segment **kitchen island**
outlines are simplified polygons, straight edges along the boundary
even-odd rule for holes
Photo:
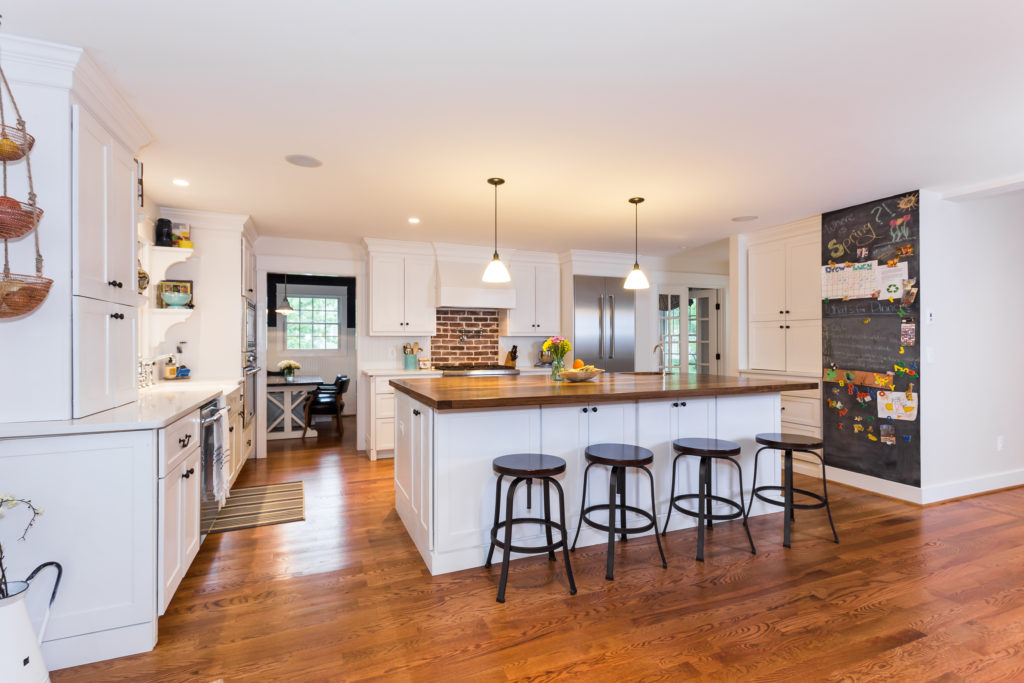
[[[817,388],[814,382],[786,382],[722,376],[637,373],[608,373],[586,383],[553,382],[549,376],[524,375],[499,377],[395,379],[395,476],[396,508],[432,575],[484,565],[494,511],[495,481],[490,462],[502,454],[537,451],[565,458],[568,467],[562,476],[569,533],[575,532],[580,506],[585,447],[593,443],[616,442],[636,444],[654,451],[655,505],[661,529],[670,496],[674,439],[689,437],[729,439],[741,444],[745,492],[749,497],[756,433],[780,430],[780,392]],[[765,451],[759,464],[759,484],[779,484],[780,458],[778,452]],[[683,458],[678,463],[677,490],[697,491],[697,458]],[[717,466],[713,478],[714,494],[737,498],[739,493],[735,474]],[[587,499],[602,503],[608,494],[607,468],[592,468]],[[627,476],[627,498],[649,506],[649,485],[630,472]],[[578,546],[607,543],[607,535],[584,526]],[[543,533],[540,527],[516,526],[526,544],[533,544]],[[694,519],[675,513],[669,530],[693,527]],[[779,508],[755,500],[751,515],[779,512]],[[526,495],[517,495],[516,516],[526,516]]]

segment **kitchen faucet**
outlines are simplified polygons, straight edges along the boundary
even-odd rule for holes
[[[665,354],[664,347],[662,343],[657,343],[654,347],[651,354],[655,354],[661,351],[661,355],[660,368],[662,375],[666,374]]]

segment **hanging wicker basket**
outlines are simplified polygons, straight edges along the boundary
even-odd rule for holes
[[[0,273],[0,318],[9,318],[21,316],[30,313],[40,306],[47,296],[53,281],[45,277],[12,273]]]
[[[0,239],[14,239],[24,236],[33,230],[43,215],[42,209],[3,195],[0,199]]]
[[[34,144],[34,138],[26,133],[26,127],[3,70],[0,68],[0,164],[2,166],[3,194],[0,198],[0,237],[3,241],[4,251],[3,269],[0,273],[0,319],[23,316],[36,310],[46,298],[53,283],[51,279],[43,277],[43,258],[41,252],[38,225],[44,211],[37,206],[31,168],[30,152]],[[34,231],[36,275],[11,273],[8,240],[18,238]],[[8,197],[8,164],[24,159],[29,190],[27,203]],[[3,96],[5,90],[16,116],[17,126],[8,126]]]
[[[34,144],[34,138],[22,129],[20,128],[8,125],[0,125],[0,161],[5,161],[10,162],[19,160],[30,152]]]

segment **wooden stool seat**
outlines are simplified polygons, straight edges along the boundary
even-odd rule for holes
[[[503,549],[502,567],[497,598],[497,602],[504,603],[511,553],[547,553],[551,561],[555,560],[555,550],[562,547],[570,591],[574,595],[577,591],[569,559],[563,490],[554,475],[562,473],[566,470],[566,461],[560,457],[537,453],[518,453],[500,456],[492,461],[493,470],[498,474],[496,485],[494,521],[490,533],[490,544],[485,564],[489,569],[495,547]],[[532,508],[532,479],[538,479],[543,485],[543,517],[513,517],[515,491],[519,484],[525,482],[527,493],[527,510]],[[545,545],[531,546],[514,545],[512,539],[512,527],[518,524],[536,524],[544,527],[546,541]],[[505,519],[501,519],[501,485],[505,476],[513,477],[506,494]],[[552,485],[557,493],[560,516],[558,521],[552,521],[550,491]],[[552,530],[559,532],[559,540],[554,540]]]
[[[498,474],[516,477],[544,477],[559,474],[566,470],[566,461],[559,457],[538,453],[519,453],[500,456],[494,460],[492,464],[494,472]]]
[[[652,451],[646,448],[628,444],[608,443],[589,445],[585,450],[585,457],[589,463],[605,465],[613,467],[641,467],[651,464],[655,458]]]
[[[755,440],[758,444],[780,450],[793,449],[800,449],[815,450],[823,448],[823,441],[819,438],[793,433],[762,433],[757,435]]]
[[[704,562],[704,527],[711,529],[714,521],[727,521],[741,518],[748,537],[751,553],[756,555],[756,550],[750,533],[744,501],[742,467],[733,457],[741,454],[741,445],[731,441],[709,438],[682,438],[673,441],[673,447],[677,454],[672,464],[673,472],[670,503],[662,535],[666,535],[673,509],[697,519],[697,561]],[[740,488],[740,498],[738,502],[726,497],[712,494],[711,478],[712,470],[710,460],[720,459],[733,464],[737,468]],[[700,458],[697,493],[675,494],[676,472],[678,459],[684,456],[694,456]],[[731,510],[725,513],[714,513],[711,506],[715,502],[728,505]],[[683,507],[680,502],[697,500],[697,511]]]

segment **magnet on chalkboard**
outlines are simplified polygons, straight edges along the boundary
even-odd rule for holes
[[[903,435],[902,437],[905,442],[911,442],[911,435]]]
[[[873,434],[868,434],[868,438],[872,441],[878,441],[878,437]]]
[[[870,415],[865,418],[869,421],[872,421],[876,419],[875,416],[871,415]]]
[[[870,317],[863,319],[863,324],[868,324],[871,322],[871,318]]]
[[[901,323],[900,331],[901,339],[901,343],[903,347],[909,346],[912,347],[916,344],[916,324],[911,320],[907,320],[902,322]]]
[[[843,423],[837,423],[837,427],[839,430],[843,430],[844,428],[844,427]]]
[[[855,392],[854,389],[855,389],[855,385],[851,384],[849,384],[847,388],[848,389],[847,393],[849,394],[847,395],[853,396]]]
[[[905,353],[904,347],[900,345],[899,350],[899,354],[901,354],[901,355]]]
[[[863,425],[859,424],[854,424],[854,429],[855,433],[859,433],[863,431],[864,429]]]
[[[848,409],[843,409],[839,411],[839,416],[842,417],[846,415],[848,411]]]
[[[834,387],[832,388],[832,392],[834,395],[838,395],[839,393],[839,389],[838,387]]]

